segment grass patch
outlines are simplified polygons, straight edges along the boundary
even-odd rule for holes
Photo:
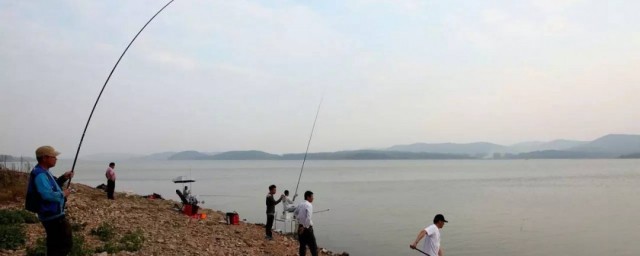
[[[4,249],[13,250],[17,249],[24,245],[26,241],[26,236],[25,229],[23,224],[12,224],[6,225],[0,225],[0,249]]]
[[[3,209],[1,210],[0,211],[0,225],[8,225],[19,224],[24,223],[24,219],[22,215],[15,210]]]
[[[117,242],[112,239],[106,240],[103,246],[97,248],[93,251],[96,253],[106,252],[110,254],[117,253],[122,251],[135,252],[141,250],[145,240],[142,230],[138,229],[137,230],[128,232],[123,235]]]
[[[74,234],[72,238],[73,239],[73,243],[69,256],[83,256],[92,255],[94,252],[85,246],[84,236],[80,234]],[[46,244],[46,240],[43,238],[38,238],[38,239],[33,247],[28,247],[26,250],[26,256],[45,256],[47,251]]]
[[[96,248],[95,253],[107,252],[107,253],[111,254],[119,252],[121,250],[120,246],[116,243],[110,241],[108,242],[107,242],[101,247]]]
[[[71,229],[74,232],[78,232],[83,231],[87,224],[85,223],[82,224],[74,222],[72,223],[70,223]]]
[[[29,224],[39,223],[40,222],[36,214],[28,211],[26,210],[22,210],[15,210],[22,218],[24,222],[24,223]]]
[[[28,247],[26,250],[26,255],[29,256],[45,256],[46,254],[46,242],[44,238],[38,238],[36,241],[36,242],[33,247]]]
[[[26,242],[26,235],[24,223],[34,223],[38,221],[37,217],[31,213],[21,210],[2,209],[0,212],[0,249],[14,250],[23,246]]]
[[[96,228],[91,230],[91,234],[97,236],[101,241],[106,242],[110,241],[115,235],[115,228],[110,224],[104,221],[101,225]]]
[[[68,254],[71,256],[79,256],[92,255],[93,251],[85,247],[84,240],[84,236],[80,235],[75,235],[74,233],[73,238],[73,245],[70,253]]]
[[[39,221],[37,217],[34,213],[29,212],[25,210],[5,209],[0,209],[0,225],[6,225],[26,223],[29,224],[34,223],[38,223]]]
[[[145,240],[142,230],[138,229],[132,232],[127,232],[120,240],[120,244],[122,245],[122,249],[126,251],[132,252],[139,251],[142,247]]]
[[[106,252],[110,254],[115,253],[122,251],[127,251],[132,252],[139,251],[142,247],[145,241],[144,234],[140,229],[133,231],[126,232],[119,240],[114,240],[116,235],[116,231],[114,227],[108,223],[104,222],[96,228],[91,230],[91,234],[97,236],[100,240],[104,242],[104,245],[95,249],[94,252],[97,253]]]

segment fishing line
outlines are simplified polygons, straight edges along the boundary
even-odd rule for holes
[[[115,64],[108,76],[95,102],[88,119],[85,126],[76,152],[71,170],[71,172],[74,172],[75,167],[80,150],[87,130],[91,119],[94,112],[103,92],[105,89],[112,75],[123,57],[133,43],[140,34],[155,17],[161,12],[170,4],[175,0],[170,0],[167,4],[162,7],[159,11],[152,16],[133,38],[123,52]],[[71,183],[71,179],[69,179],[68,188]]]
[[[321,100],[318,106],[316,114],[312,128],[308,142],[304,156],[298,180],[295,191],[294,196],[298,194],[297,193],[299,185],[304,168],[310,145],[312,139],[320,109],[324,98],[324,92],[321,98]]]

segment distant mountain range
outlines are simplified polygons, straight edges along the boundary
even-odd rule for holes
[[[480,157],[490,156],[496,153],[509,153],[513,154],[537,151],[556,150],[566,150],[589,143],[584,141],[562,140],[555,140],[548,142],[525,142],[516,144],[509,146],[500,145],[487,142],[467,143],[463,144],[449,143],[432,144],[426,143],[418,143],[407,145],[398,145],[387,148],[386,150],[408,152],[423,152],[440,153],[463,154]]]
[[[590,141],[563,140],[563,139],[546,142],[525,142],[512,145],[501,145],[487,142],[465,143],[417,143],[406,145],[395,145],[384,149],[374,150],[361,150],[314,153],[309,153],[306,159],[319,160],[403,159],[574,159],[597,158],[640,158],[640,135],[616,134],[610,134]],[[155,153],[150,155],[120,154],[96,154],[80,157],[84,160],[109,161],[132,160],[300,160],[304,158],[304,153],[274,154],[256,150],[219,152],[200,152],[192,150],[188,151]],[[6,155],[0,155],[0,161],[19,161],[19,158]]]
[[[619,157],[625,159],[640,158],[640,153],[634,153],[636,154],[633,154],[623,155]]]
[[[513,159],[545,159],[568,158],[617,158],[623,156],[628,158],[634,156],[633,154],[640,153],[640,135],[614,134],[610,134],[591,141],[560,140],[556,140],[548,142],[527,142],[506,146],[483,142],[478,143],[458,144],[449,143],[441,144],[434,144],[420,143],[408,145],[400,145],[391,147],[386,150],[417,152],[446,153],[464,154],[480,158]]]
[[[476,156],[482,156],[498,152],[510,152],[508,147],[496,144],[485,142],[479,142],[475,143],[468,143],[464,144],[448,143],[431,144],[427,143],[418,143],[407,145],[398,145],[387,148],[386,151],[409,152],[420,152],[437,153],[454,154]]]
[[[607,135],[585,144],[570,148],[569,150],[574,151],[583,152],[587,152],[611,156],[612,157],[623,155],[631,154],[640,153],[640,135],[627,135],[613,134],[611,135]]]

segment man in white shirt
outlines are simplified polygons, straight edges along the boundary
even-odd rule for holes
[[[422,252],[431,256],[443,256],[444,252],[440,246],[440,229],[442,229],[444,225],[447,221],[442,214],[437,214],[434,218],[433,222],[434,224],[430,225],[424,229],[419,232],[415,241],[409,247],[413,249],[417,249],[417,245],[420,240],[424,237],[425,238],[423,243]]]
[[[312,219],[313,207],[311,203],[314,201],[313,192],[307,190],[304,195],[305,201],[299,204],[294,212],[298,221],[299,225],[298,230],[298,237],[300,245],[299,250],[299,256],[306,256],[306,247],[308,246],[312,256],[318,256],[318,251],[315,236],[313,230],[313,224]]]
[[[296,208],[296,207],[294,204],[294,202],[298,194],[294,195],[293,200],[292,200],[288,198],[289,194],[289,191],[287,190],[284,191],[284,196],[282,200],[283,204],[283,213],[289,212],[293,212]]]

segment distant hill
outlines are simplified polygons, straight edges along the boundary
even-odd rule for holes
[[[467,155],[447,154],[436,153],[416,152],[384,151],[386,150],[357,150],[353,151],[342,151],[336,152],[314,153],[307,154],[307,160],[394,160],[407,159],[405,160],[414,159],[473,159],[475,158]],[[300,153],[298,154],[286,154],[282,156],[282,160],[298,160],[303,159],[304,154]]]
[[[598,158],[616,158],[622,155],[626,155],[640,152],[640,135],[610,134],[592,141],[583,141],[559,139],[547,142],[535,142],[537,141],[518,143],[510,146],[506,146],[485,142],[461,144],[449,143],[436,144],[422,143],[418,143],[407,145],[397,145],[386,149],[392,151],[422,152],[464,155],[482,158],[486,158],[492,156],[495,158]]]
[[[543,151],[537,151],[525,153],[521,153],[516,155],[509,155],[504,158],[511,159],[590,159],[605,158],[609,158],[609,155],[600,153],[590,152],[560,151],[562,150],[547,150]]]
[[[422,143],[418,143],[407,145],[398,145],[387,148],[386,150],[390,151],[413,152],[438,153],[443,154],[471,155],[472,156],[486,156],[497,152],[502,153],[511,151],[508,147],[496,144],[485,142],[479,142],[475,143],[458,144],[454,143],[440,143],[436,144]]]
[[[162,152],[160,153],[156,153],[149,155],[141,157],[140,158],[140,159],[149,160],[167,160],[172,156],[176,154],[178,152]]]
[[[620,158],[627,159],[635,159],[640,158],[640,153],[634,153],[636,154],[631,154],[620,156]]]
[[[255,150],[249,151],[232,151],[220,153],[215,155],[206,157],[205,159],[216,160],[279,160],[281,157],[277,155]]]
[[[559,150],[566,150],[575,147],[583,145],[589,142],[584,141],[570,140],[558,139],[560,140],[555,140],[548,142],[525,142],[516,144],[509,146],[510,152],[518,153],[531,152],[536,151]]]
[[[571,148],[570,151],[589,152],[604,154],[606,154],[612,157],[617,157],[623,155],[631,154],[640,152],[640,135],[611,134],[602,137],[595,140],[582,145]]]
[[[174,154],[167,159],[168,160],[201,160],[205,159],[209,156],[208,155],[195,151],[184,151]]]

